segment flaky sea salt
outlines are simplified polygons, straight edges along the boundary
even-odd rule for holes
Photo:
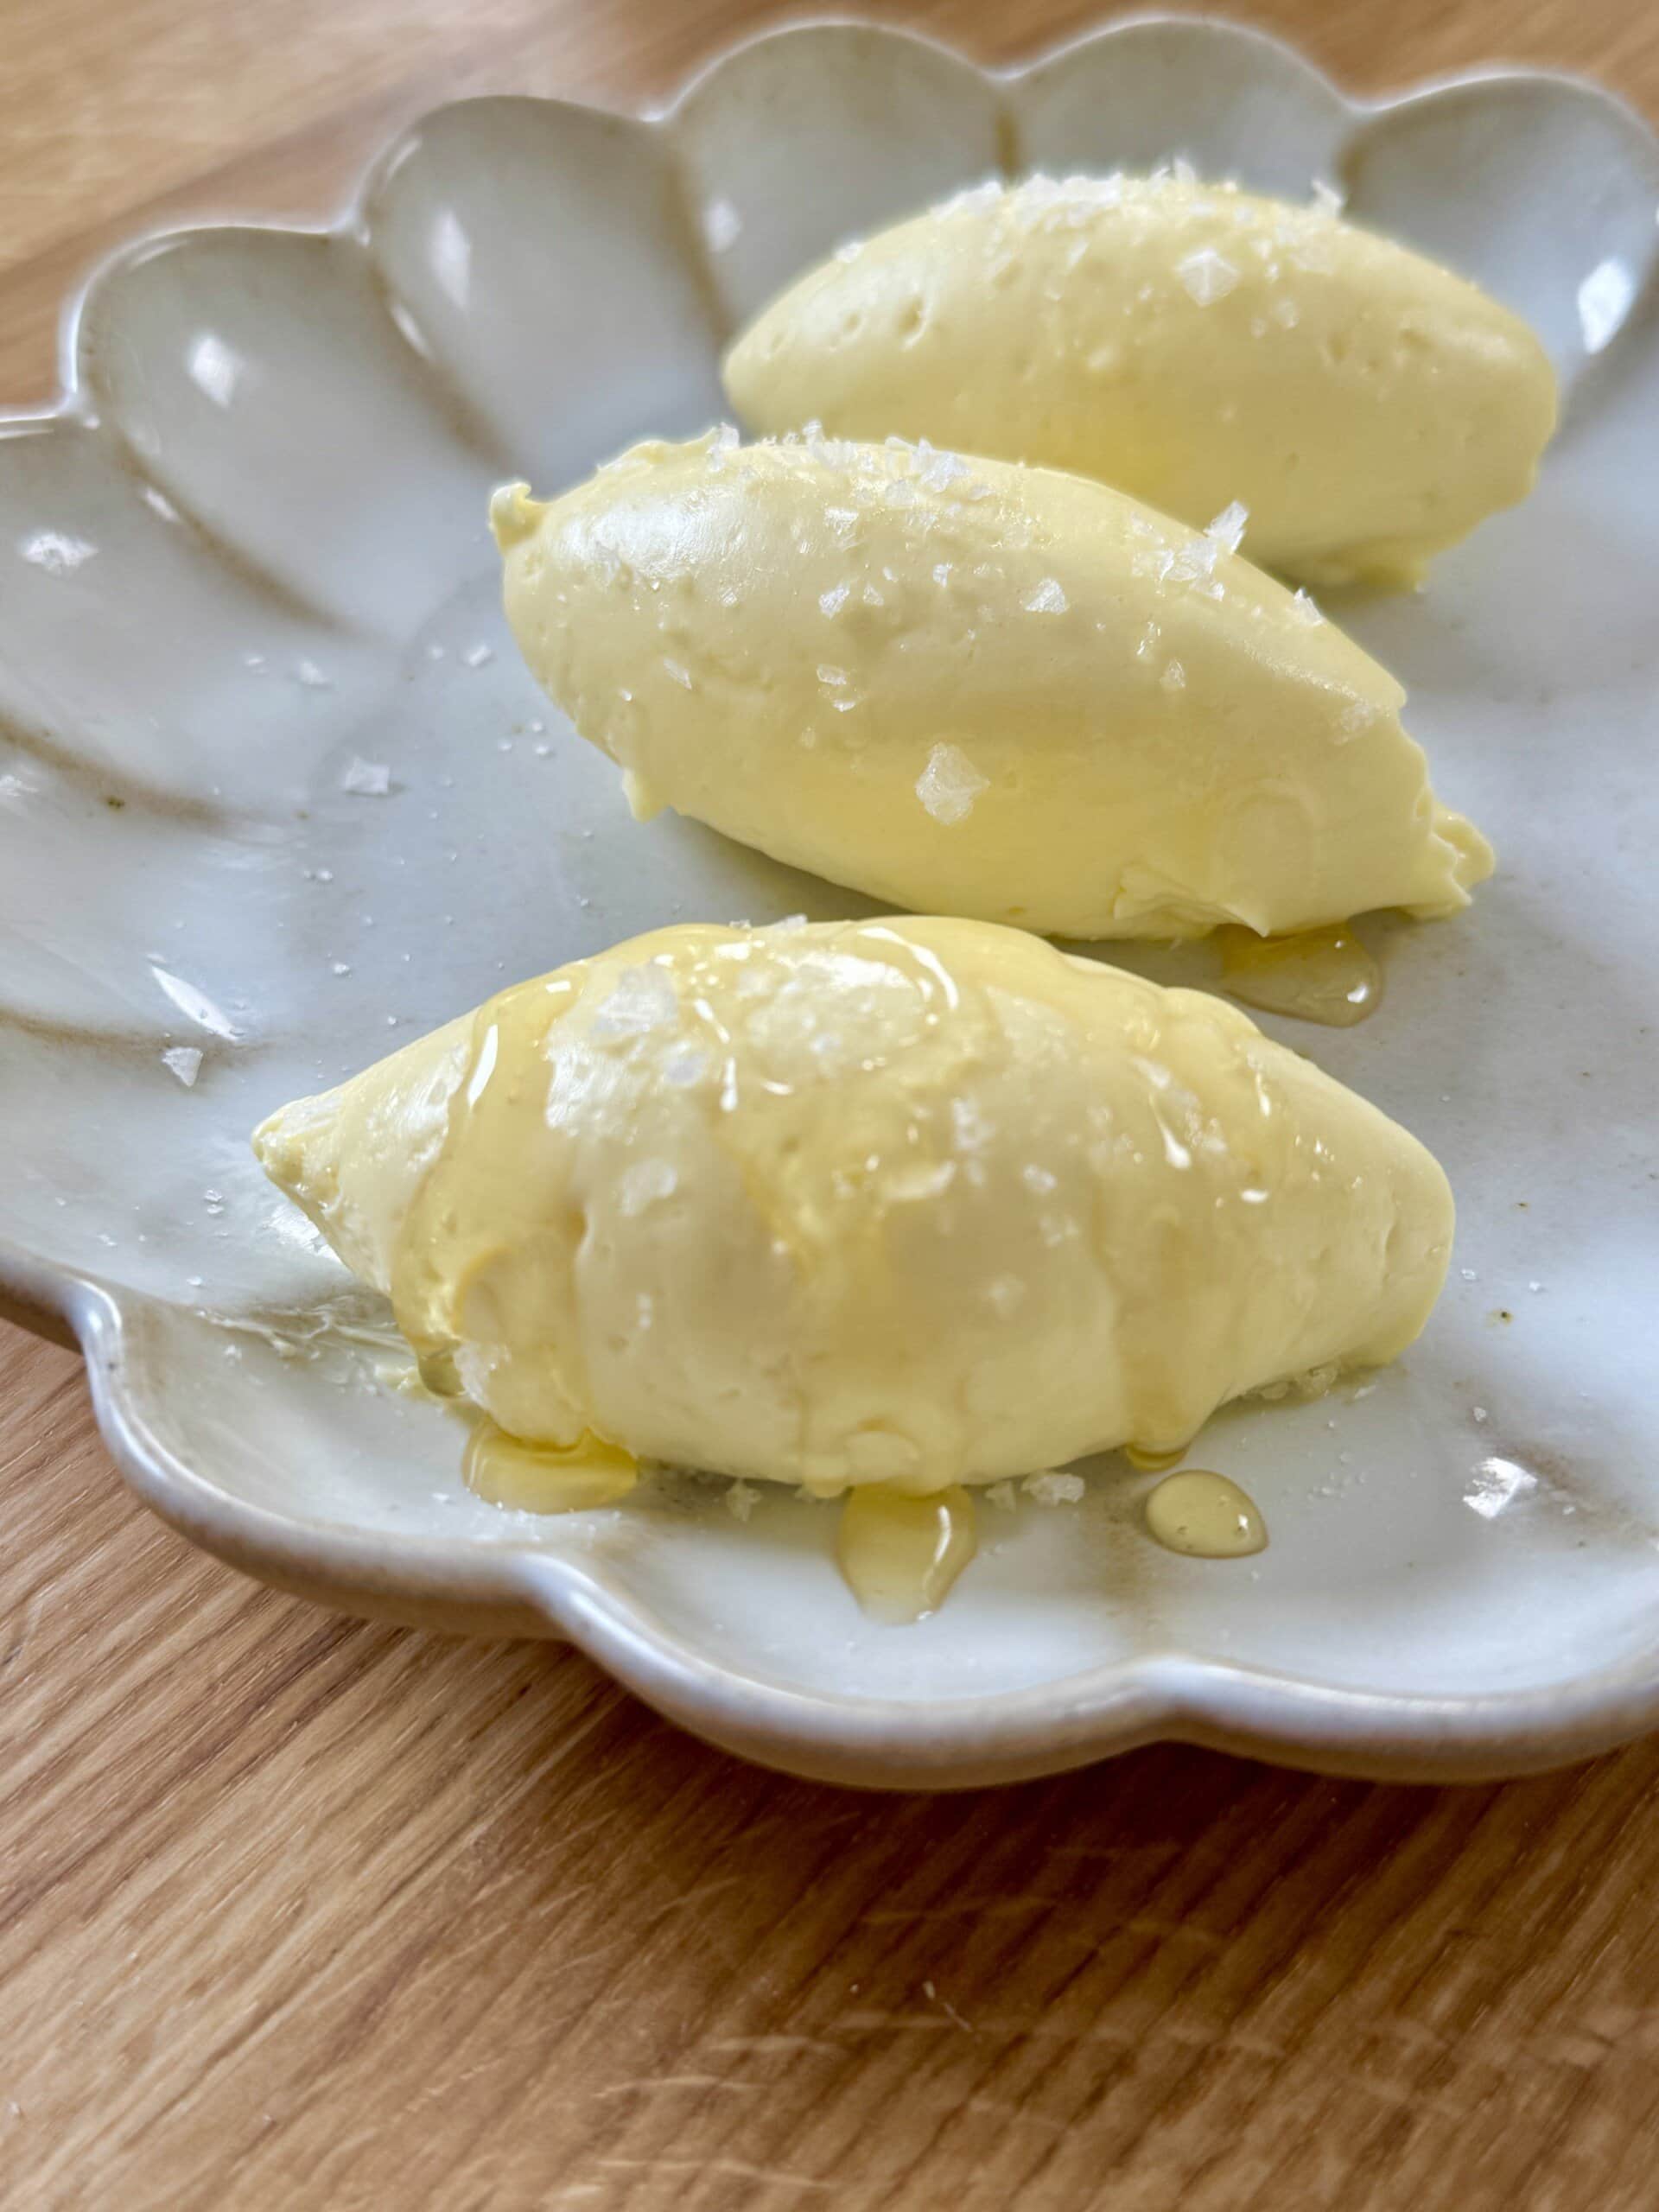
[[[1234,499],[1206,525],[1205,535],[1229,553],[1236,552],[1243,540],[1248,521],[1248,508],[1241,502]]]
[[[1492,1521],[1520,1498],[1539,1487],[1537,1476],[1515,1461],[1496,1456],[1484,1460],[1475,1467],[1471,1488],[1463,1494],[1462,1503],[1481,1517]]]
[[[391,791],[390,768],[386,764],[370,761],[354,755],[348,762],[340,779],[340,788],[347,793],[363,796],[386,796]]]
[[[661,1071],[664,1080],[676,1088],[690,1088],[700,1081],[709,1067],[708,1054],[695,1047],[685,1047],[672,1053],[663,1062]]]
[[[1226,296],[1236,286],[1239,273],[1236,267],[1212,247],[1202,247],[1184,257],[1177,265],[1176,272],[1190,297],[1198,305],[1210,305]]]
[[[959,1150],[970,1153],[982,1149],[996,1135],[995,1126],[976,1100],[957,1095],[950,1103],[950,1116],[954,1141]]]
[[[740,1479],[730,1484],[724,1494],[724,1502],[727,1509],[739,1522],[747,1523],[760,1493],[755,1487]]]
[[[1309,626],[1315,626],[1323,623],[1325,618],[1317,603],[1306,590],[1299,588],[1293,595],[1292,605],[1298,617]]]
[[[1178,660],[1172,658],[1166,665],[1160,677],[1160,688],[1168,692],[1179,691],[1185,687],[1186,677],[1183,664]]]
[[[964,484],[971,475],[968,465],[960,454],[948,451],[933,451],[918,446],[918,452],[922,456],[917,473],[918,480],[931,489],[944,491]]]
[[[934,819],[949,827],[966,820],[978,798],[988,786],[988,782],[961,749],[950,742],[940,742],[932,747],[925,768],[915,787],[920,804]]]
[[[1370,728],[1375,717],[1373,709],[1363,702],[1354,701],[1344,707],[1338,717],[1337,742],[1347,742]]]
[[[1028,1476],[1022,1485],[1026,1492],[1041,1504],[1049,1505],[1077,1503],[1086,1493],[1083,1478],[1072,1474],[1048,1471]]]
[[[480,642],[468,649],[462,657],[464,664],[467,668],[475,670],[490,663],[494,658],[493,648],[486,643]]]
[[[601,1037],[639,1035],[676,1021],[678,1015],[678,1000],[671,978],[658,966],[648,963],[626,969],[594,1016],[593,1033]]]
[[[1004,1512],[1014,1513],[1017,1509],[1017,1500],[1014,1483],[1005,1478],[987,1486],[983,1494],[987,1502]]]
[[[826,618],[834,618],[845,604],[849,595],[849,586],[843,582],[820,594],[818,601],[821,612]]]
[[[192,1047],[181,1046],[166,1049],[161,1055],[162,1064],[187,1090],[194,1086],[202,1064],[203,1055],[200,1050]]]
[[[149,969],[155,982],[174,1006],[192,1023],[216,1036],[234,1042],[242,1033],[226,1014],[200,987],[163,968],[152,955]]]
[[[942,215],[984,212],[995,206],[1002,198],[1006,188],[999,175],[987,177],[978,185],[963,188],[936,211]]]
[[[96,555],[99,549],[94,543],[73,535],[54,530],[41,530],[19,542],[18,550],[24,560],[57,577],[70,574]]]
[[[1219,599],[1223,588],[1213,575],[1222,550],[1217,542],[1202,534],[1190,538],[1173,551],[1166,549],[1157,557],[1156,574],[1160,582],[1195,587],[1202,594]]]
[[[1044,578],[1022,602],[1027,612],[1047,613],[1061,613],[1067,611],[1070,601],[1057,578]]]
[[[635,1217],[654,1205],[673,1195],[679,1179],[672,1165],[664,1159],[652,1158],[634,1163],[623,1173],[618,1188],[620,1210],[626,1218]]]

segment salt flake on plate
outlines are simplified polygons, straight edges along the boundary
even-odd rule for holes
[[[1023,1487],[1027,1493],[1043,1505],[1077,1503],[1085,1495],[1085,1484],[1081,1476],[1049,1471],[1026,1478]]]
[[[347,793],[362,796],[385,796],[391,791],[390,769],[387,764],[366,760],[359,756],[353,756],[342,772],[339,786]]]

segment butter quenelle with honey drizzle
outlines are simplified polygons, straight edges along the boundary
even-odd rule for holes
[[[1379,1111],[1209,994],[1162,988],[1014,931],[964,919],[911,918],[748,929],[692,925],[660,931],[512,988],[326,1095],[282,1107],[255,1134],[257,1157],[359,1276],[382,1291],[426,1370],[484,1416],[483,1476],[527,1452],[546,1478],[541,1503],[596,1503],[621,1495],[641,1459],[839,1493],[872,1484],[920,1497],[1040,1470],[1129,1441],[1154,1454],[1184,1444],[1222,1402],[1313,1370],[1385,1363],[1418,1334],[1442,1286],[1453,1225],[1446,1179],[1424,1147]]]

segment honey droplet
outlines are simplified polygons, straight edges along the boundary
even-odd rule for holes
[[[1124,1456],[1134,1468],[1141,1472],[1162,1473],[1175,1467],[1185,1455],[1185,1446],[1169,1451],[1156,1451],[1128,1443],[1122,1447]]]
[[[928,1496],[911,1496],[885,1484],[856,1485],[848,1495],[840,1516],[836,1550],[841,1571],[867,1613],[893,1624],[912,1623],[935,1611],[977,1549],[975,1503],[964,1489],[954,1485]]]
[[[1382,998],[1382,972],[1375,957],[1349,927],[1338,925],[1281,938],[1262,938],[1243,928],[1225,928],[1217,933],[1223,964],[1223,987],[1230,996],[1256,1007],[1332,1027],[1351,1027],[1373,1014]]]
[[[1250,1497],[1230,1478],[1206,1470],[1188,1470],[1168,1476],[1155,1486],[1146,1500],[1145,1516],[1149,1534],[1166,1549],[1185,1555],[1216,1559],[1247,1556],[1265,1550],[1268,1539],[1265,1522]]]
[[[467,1486],[486,1501],[504,1508],[547,1514],[588,1510],[615,1503],[636,1485],[639,1465],[628,1452],[588,1433],[569,1448],[542,1446],[513,1437],[485,1419],[475,1427],[464,1453],[463,1471]]]

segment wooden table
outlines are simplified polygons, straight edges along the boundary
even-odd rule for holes
[[[1659,1746],[1508,1788],[1435,1791],[1325,1783],[1176,1748],[1151,1751],[1055,1783],[959,1799],[859,1798],[747,1770],[657,1723],[574,1655],[536,1646],[472,1647],[334,1618],[260,1590],[190,1551],[127,1497],[98,1442],[71,1354],[0,1331],[0,2202],[19,2208],[327,2208],[871,2212],[1365,2207],[1602,2212],[1659,2204],[1659,1821],[1647,1823]],[[425,106],[468,90],[514,88],[628,103],[664,92],[707,52],[779,10],[711,0],[5,0],[0,13],[0,397],[22,402],[51,389],[57,302],[96,252],[130,229],[190,212],[321,213],[381,139]],[[1237,11],[1289,34],[1351,82],[1379,86],[1496,57],[1586,67],[1659,109],[1659,11],[1630,0],[1261,0]],[[886,11],[987,55],[1008,58],[1090,21],[1094,6],[941,0]]]

